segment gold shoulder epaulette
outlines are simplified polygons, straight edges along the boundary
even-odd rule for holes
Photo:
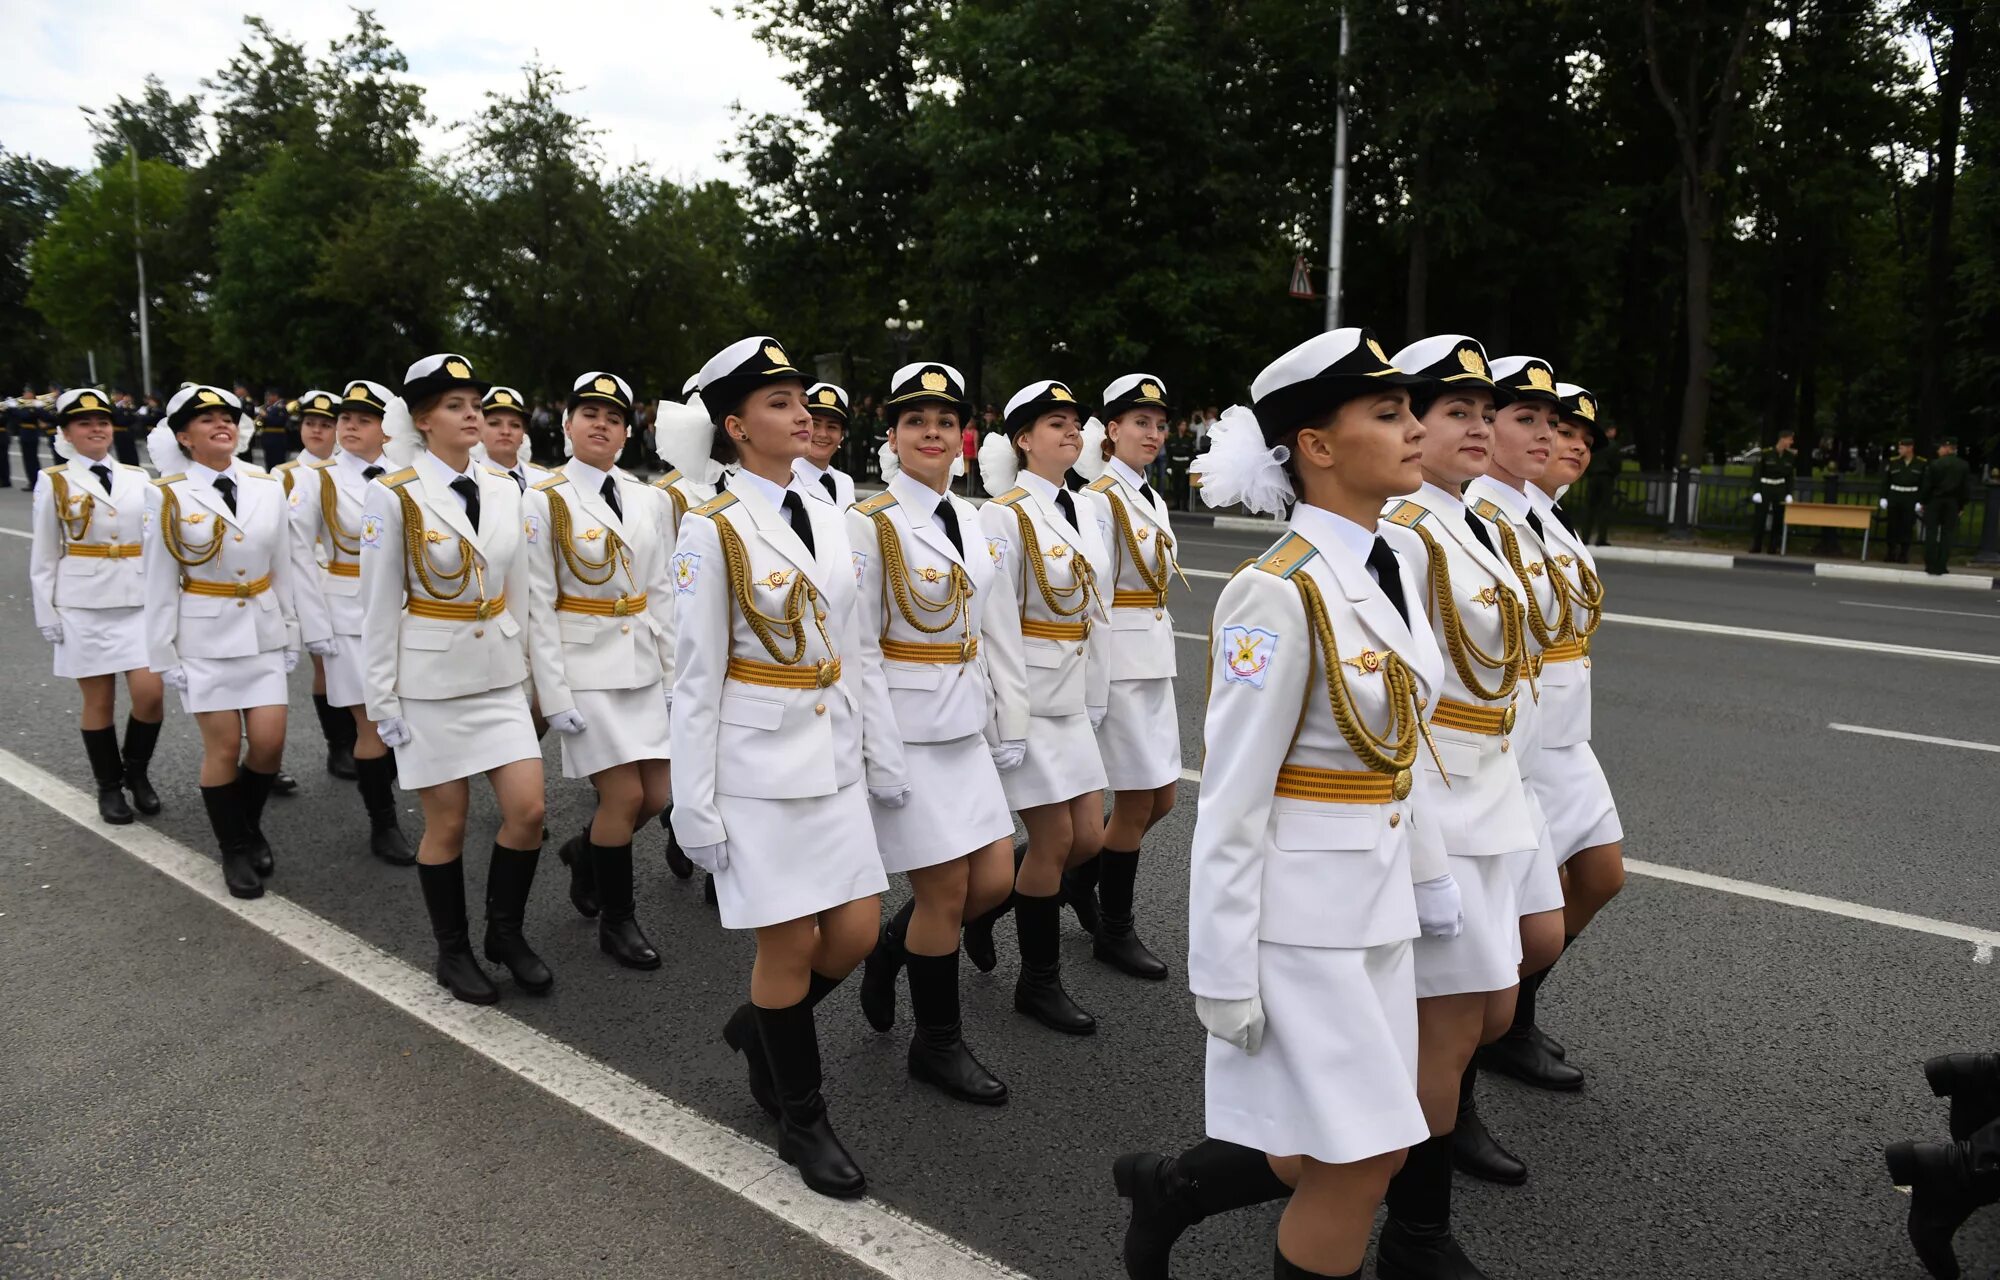
[[[716,515],[738,502],[736,494],[724,492],[696,507],[689,513],[706,517]]]
[[[1115,477],[1108,472],[1086,486],[1091,492],[1102,493],[1108,492],[1117,481]]]
[[[308,469],[323,470],[335,465],[336,460],[332,458],[305,464]],[[286,463],[283,467],[291,467],[297,465],[295,461]]]
[[[552,474],[554,469],[542,465],[531,460],[523,465],[527,467],[548,474]]]
[[[1018,486],[991,500],[997,504],[1010,506],[1015,505],[1028,496],[1025,488]]]
[[[156,487],[164,488],[184,479],[186,473],[176,473],[176,474],[160,477],[153,481]]]
[[[854,505],[853,509],[859,514],[865,517],[870,517],[897,504],[897,498],[890,492],[886,490]]]
[[[563,474],[554,474],[545,479],[534,482],[530,487],[535,490],[540,491],[550,490],[566,482],[568,477]]]
[[[419,472],[413,467],[409,467],[379,479],[389,488],[401,488],[416,480]]]
[[[1317,554],[1317,550],[1308,540],[1297,534],[1290,534],[1255,561],[1255,568],[1278,577],[1288,579],[1303,565]]]
[[[248,478],[276,479],[267,472],[261,469],[247,465],[239,464],[238,471]]]
[[[512,473],[492,464],[486,464],[484,468],[488,473],[503,477],[512,478]]]
[[[678,469],[673,469],[658,479],[652,482],[653,487],[664,490],[672,488],[673,484],[682,478],[682,472]]]
[[[1490,522],[1499,523],[1504,519],[1504,513],[1497,505],[1490,500],[1481,498],[1475,501],[1472,506],[1475,513]]]
[[[121,469],[141,474],[147,474],[144,467],[134,464],[125,464],[121,463],[117,464]]]
[[[1427,509],[1413,502],[1406,500],[1398,500],[1396,504],[1389,510],[1385,517],[1389,523],[1406,528],[1413,528],[1423,520],[1428,513]]]
[[[284,461],[278,464],[271,470],[274,472],[279,472],[291,470],[297,468],[301,465],[302,458],[292,458]]]

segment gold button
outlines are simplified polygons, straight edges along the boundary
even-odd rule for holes
[[[816,611],[816,619],[821,622],[825,621],[827,617],[826,613],[823,611]]]
[[[621,624],[620,630],[622,634],[629,634],[631,629],[629,624]]]
[[[241,608],[246,608],[247,601],[239,600],[236,603],[236,607]]]
[[[235,571],[238,576],[245,576],[247,571],[242,568],[240,568]]]
[[[1163,610],[1155,610],[1155,616],[1156,620],[1161,620],[1164,616]]]
[[[483,628],[475,628],[473,635],[476,638],[482,638],[485,633]]]
[[[1511,742],[1508,740],[1503,740],[1501,748],[1503,753],[1510,751],[1511,747]]]
[[[1428,700],[1427,697],[1420,695],[1418,698],[1417,703],[1420,710],[1426,708],[1428,704]]]
[[[815,704],[815,715],[824,715],[827,709],[824,703]]]
[[[239,533],[234,536],[234,541],[239,543],[244,540],[244,534]]]
[[[1392,812],[1389,821],[1390,828],[1394,828],[1400,825],[1401,816],[1400,812]]]
[[[1587,657],[1582,660],[1585,668],[1588,669],[1591,665],[1591,659]]]

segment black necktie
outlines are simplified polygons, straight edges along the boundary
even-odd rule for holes
[[[811,556],[816,556],[816,549],[810,520],[802,499],[796,491],[786,491],[783,501],[783,506],[788,515],[792,528]]]
[[[480,514],[480,500],[476,482],[468,477],[460,477],[450,483],[450,488],[462,497],[466,515],[475,532],[479,530]]]
[[[1527,516],[1527,522],[1536,535],[1538,539],[1545,539],[1544,528],[1537,514],[1531,510]]]
[[[218,475],[214,481],[214,487],[231,513],[234,514],[238,511],[235,496],[236,484],[231,478],[225,475]]]
[[[1466,508],[1464,512],[1466,522],[1477,539],[1491,554],[1498,555],[1499,553],[1485,527],[1483,522],[1474,514],[1470,508]]]
[[[105,491],[109,494],[111,487],[111,473],[109,467],[101,463],[91,465],[89,469],[95,474]]]
[[[1155,499],[1155,491],[1149,483],[1142,481],[1140,488],[1141,495],[1146,499],[1149,504],[1153,503]]]
[[[622,521],[622,508],[617,496],[615,479],[607,474],[600,489],[600,495],[616,516]]]
[[[832,500],[838,505],[838,492],[836,484],[830,473],[823,472],[818,479]]]
[[[523,493],[527,487],[524,475],[520,472],[511,470],[507,473],[516,480],[518,490]]]
[[[1367,559],[1368,566],[1374,570],[1379,585],[1406,624],[1409,620],[1399,568],[1399,562],[1394,552],[1383,538],[1377,536]]]
[[[371,481],[385,473],[385,469],[379,465],[370,464],[364,467],[362,474],[365,482]]]
[[[942,499],[935,510],[935,518],[943,528],[962,560],[965,554],[956,513],[948,499]]]
[[[1552,513],[1564,529],[1574,537],[1575,529],[1570,519],[1558,503],[1552,506]]]
[[[1068,491],[1059,489],[1056,498],[1057,505],[1065,518],[1074,527],[1078,527],[1074,505],[1071,495]]]

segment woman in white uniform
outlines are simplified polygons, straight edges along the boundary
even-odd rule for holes
[[[1136,881],[1144,835],[1173,809],[1181,771],[1180,736],[1174,686],[1177,665],[1173,619],[1166,606],[1169,581],[1178,568],[1167,502],[1144,477],[1166,441],[1168,409],[1163,381],[1149,374],[1128,374],[1107,386],[1100,409],[1108,457],[1092,458],[1088,444],[1077,468],[1093,477],[1084,490],[1109,560],[1108,711],[1095,732],[1113,800],[1101,854],[1066,874],[1064,893],[1093,937],[1094,958],[1137,978],[1163,981],[1169,968],[1140,941],[1135,928]]]
[[[1204,1215],[1293,1192],[1279,1227],[1272,1273],[1279,1278],[1358,1277],[1377,1206],[1406,1149],[1428,1134],[1419,1096],[1413,938],[1457,931],[1460,900],[1432,819],[1411,800],[1427,709],[1443,690],[1443,661],[1422,612],[1419,568],[1398,557],[1377,527],[1384,501],[1419,488],[1423,426],[1409,414],[1408,381],[1365,329],[1328,331],[1278,358],[1253,382],[1254,410],[1232,407],[1211,434],[1211,449],[1195,463],[1205,502],[1275,512],[1296,500],[1287,536],[1224,586],[1212,623],[1204,778],[1192,851],[1189,976],[1207,1041],[1207,1141],[1177,1158],[1128,1154],[1114,1168],[1119,1191],[1135,1202],[1125,1250],[1128,1275],[1164,1278],[1171,1241]]]
[[[564,425],[570,461],[527,491],[525,526],[533,591],[530,658],[541,715],[562,738],[563,776],[590,779],[598,799],[590,824],[559,851],[572,876],[571,900],[583,915],[597,917],[600,949],[625,968],[657,969],[662,961],[636,920],[632,855],[633,831],[665,807],[669,789],[669,624],[660,619],[670,610],[673,592],[662,525],[667,504],[662,493],[614,470],[628,437],[634,401],[629,383],[614,374],[593,370],[576,379],[566,407]]]
[[[899,809],[876,809],[875,828],[885,870],[908,875],[913,895],[884,929],[864,972],[860,1002],[872,1026],[883,1032],[894,1026],[896,973],[907,964],[916,1029],[908,1054],[909,1074],[960,1100],[990,1106],[1006,1102],[1007,1088],[972,1056],[961,1036],[958,956],[963,921],[1000,905],[1012,889],[1013,820],[999,769],[1018,767],[1026,752],[1028,699],[1015,597],[979,529],[977,509],[949,492],[954,463],[962,448],[961,424],[972,410],[958,369],[922,361],[898,369],[889,389],[891,467],[887,489],[846,512],[859,591],[862,663],[884,675],[912,784],[912,802]]]
[[[834,465],[846,437],[850,408],[849,398],[845,390],[835,384],[822,382],[808,387],[807,402],[813,421],[813,432],[807,454],[795,463],[795,471],[805,483],[807,495],[828,502],[841,512],[854,505],[856,498],[852,477]]]
[[[865,1192],[866,1178],[828,1123],[814,1008],[859,964],[877,940],[884,875],[870,807],[899,808],[911,794],[887,689],[860,657],[861,631],[852,557],[841,516],[800,492],[791,464],[804,453],[812,429],[804,395],[808,381],[775,339],[759,335],[730,344],[704,366],[699,379],[719,461],[741,463],[724,493],[688,513],[673,561],[677,643],[672,731],[674,826],[686,855],[715,876],[722,925],[757,932],[749,1001],[730,1018],[723,1038],[746,1057],[752,1095],[782,1123],[778,1152],[820,1194],[850,1198]]]
[[[360,527],[362,624],[367,717],[395,754],[399,785],[419,794],[426,824],[418,848],[418,875],[438,947],[436,979],[460,1000],[490,1005],[499,992],[473,955],[468,934],[462,854],[472,777],[484,774],[493,788],[501,819],[488,868],[485,956],[509,969],[520,990],[548,991],[554,977],[522,935],[523,917],[539,858],[544,812],[543,767],[524,688],[530,583],[521,491],[512,479],[471,461],[483,424],[481,398],[487,388],[463,356],[439,353],[412,364],[385,418],[392,457],[415,462],[369,483]]]
[[[1105,717],[1108,697],[1107,608],[1097,584],[1109,573],[1109,558],[1087,507],[1063,485],[1064,474],[1080,455],[1083,414],[1070,387],[1047,379],[1018,390],[1005,407],[1004,432],[990,435],[980,453],[982,481],[994,496],[980,511],[981,525],[998,567],[1016,593],[1030,701],[1025,760],[1002,778],[1008,800],[1029,836],[1012,897],[1022,964],[1015,992],[1015,1009],[1054,1030],[1073,1035],[1094,1034],[1096,1020],[1071,999],[1061,982],[1060,911],[1063,872],[1096,856],[1102,845],[1105,772],[1093,730]],[[992,928],[1004,905],[973,919],[966,931],[967,953],[983,971],[993,968]]]
[[[337,445],[335,429],[340,395],[315,388],[299,398],[297,423],[303,452],[273,467],[271,474],[279,479],[288,502],[300,478],[300,468],[333,458]],[[355,716],[328,703],[324,659],[317,654],[308,654],[313,673],[312,696],[316,714],[327,749],[327,772],[346,781],[357,778],[353,752],[357,737]],[[324,544],[310,548],[316,565],[324,562],[328,553]]]
[[[416,856],[400,827],[395,794],[395,762],[367,714],[361,588],[361,523],[369,483],[394,469],[384,454],[387,438],[382,422],[392,394],[380,384],[359,378],[346,384],[334,423],[339,450],[330,460],[310,462],[294,476],[290,496],[294,576],[301,631],[307,649],[324,668],[326,704],[348,718],[353,728],[352,762],[361,802],[369,820],[369,852],[393,866],[414,865]]]
[[[221,851],[226,886],[238,898],[258,898],[275,864],[260,822],[282,758],[288,698],[286,676],[299,662],[286,502],[280,482],[238,460],[248,443],[249,424],[238,397],[218,387],[190,383],[169,400],[165,418],[148,436],[148,450],[161,475],[148,496],[144,565],[148,665],[181,694],[183,709],[196,717],[204,746],[200,780],[204,803]]]
[[[1444,682],[1429,722],[1440,754],[1419,769],[1419,798],[1427,821],[1438,829],[1461,897],[1465,926],[1456,937],[1422,937],[1414,944],[1419,1044],[1418,1091],[1431,1135],[1414,1147],[1386,1193],[1388,1217],[1378,1249],[1377,1273],[1389,1280],[1476,1280],[1484,1274],[1466,1258],[1451,1232],[1451,1189],[1456,1129],[1476,1047],[1508,1029],[1518,983],[1519,921],[1513,859],[1535,858],[1540,840],[1514,759],[1520,705],[1529,706],[1524,612],[1513,575],[1487,528],[1463,505],[1462,485],[1487,471],[1492,455],[1493,386],[1483,348],[1472,338],[1449,334],[1427,338],[1396,353],[1394,363],[1422,381],[1412,386],[1412,411],[1424,425],[1421,489],[1388,505],[1379,531],[1422,583],[1417,599],[1439,647]]]
[[[479,448],[474,452],[484,463],[507,473],[522,491],[550,475],[550,470],[532,461],[532,444],[527,434],[526,401],[519,391],[509,386],[493,385],[482,398],[483,424]]]
[[[54,675],[77,681],[82,701],[82,736],[96,786],[100,818],[115,824],[132,823],[134,807],[151,816],[163,808],[147,774],[164,713],[162,683],[148,667],[142,551],[149,482],[144,469],[112,459],[114,428],[109,397],[98,388],[72,388],[57,399],[54,448],[63,465],[43,470],[32,499],[31,587],[37,627],[53,648]],[[122,755],[115,720],[118,675],[125,677],[131,706]]]
[[[1481,1047],[1476,1058],[1481,1069],[1499,1070],[1536,1087],[1559,1090],[1580,1089],[1584,1077],[1534,1036],[1535,997],[1545,970],[1561,952],[1563,927],[1561,882],[1544,770],[1550,767],[1547,744],[1574,740],[1577,709],[1573,692],[1582,648],[1576,641],[1570,600],[1550,570],[1554,566],[1546,540],[1547,525],[1527,494],[1551,463],[1558,401],[1554,371],[1545,360],[1513,355],[1492,361],[1497,405],[1493,460],[1486,474],[1468,483],[1464,498],[1493,535],[1518,584],[1523,600],[1535,707],[1532,732],[1522,734],[1517,761],[1542,841],[1542,851],[1520,878],[1522,974],[1513,1023],[1502,1037]],[[1525,1176],[1525,1167],[1508,1155],[1502,1165],[1513,1182]]]

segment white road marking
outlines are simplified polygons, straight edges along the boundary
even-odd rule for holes
[[[12,528],[0,527],[0,533],[25,539],[32,540],[33,535],[31,531],[19,530]]]
[[[1972,617],[1990,620],[2000,620],[2000,612],[1990,611],[1986,612],[1928,608],[1849,600],[1841,600],[1842,604],[1857,607],[1953,616]]]
[[[433,978],[275,893],[247,903],[228,896],[216,862],[143,825],[111,826],[96,819],[94,803],[83,792],[10,752],[0,751],[0,779],[225,910],[596,1120],[716,1183],[862,1266],[894,1280],[1028,1280],[1024,1275],[873,1200],[838,1201],[812,1194],[772,1150],[699,1115],[627,1076],[493,1008],[463,1004],[443,992]]]
[[[1995,744],[1840,723],[1829,723],[1827,727],[1835,731],[1994,753],[2000,753],[2000,744]]]
[[[1628,858],[1623,863],[1629,873],[1770,902],[1971,943],[1975,949],[1975,963],[1991,964],[1992,948],[2000,945],[2000,932],[1942,920],[1671,866]],[[1198,770],[1182,769],[1183,780],[1199,784],[1202,778]]]

